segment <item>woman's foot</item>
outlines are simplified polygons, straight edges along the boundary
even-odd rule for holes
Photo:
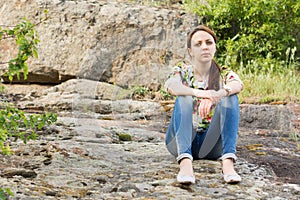
[[[234,162],[232,158],[227,158],[222,161],[222,172],[224,180],[227,183],[237,183],[241,182],[241,178],[236,172],[234,169]]]
[[[177,180],[179,183],[186,184],[190,184],[195,183],[195,178],[192,165],[192,160],[189,159],[189,158],[185,158],[181,160],[180,165],[180,170],[177,176]]]

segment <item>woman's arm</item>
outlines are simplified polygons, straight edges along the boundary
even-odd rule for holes
[[[221,98],[235,94],[237,94],[241,92],[243,88],[243,84],[240,81],[236,80],[232,80],[232,81],[226,84],[226,86],[225,86],[219,90],[215,92],[216,91],[207,90],[210,91],[210,95],[209,99],[213,100],[213,104],[217,104]]]
[[[207,98],[213,100],[215,103],[216,99],[218,99],[217,101],[221,98],[226,96],[227,94],[228,93],[224,90],[219,90],[218,92],[213,90],[203,90],[191,88],[182,84],[182,82],[181,78],[179,74],[175,74],[175,75],[171,77],[166,81],[164,86],[167,91],[172,95],[177,96],[194,96],[200,98]]]
[[[238,80],[235,80],[231,81],[225,85],[227,86],[232,89],[231,90],[231,91],[229,95],[236,94],[237,94],[241,92],[243,88],[243,84],[239,81]]]
[[[223,88],[224,88],[227,93],[227,96],[234,94],[237,94],[242,91],[243,87],[243,83],[242,81],[236,73],[231,70],[228,70],[228,69],[224,71],[227,72],[225,76],[224,74],[225,79],[225,83],[226,83]]]
[[[181,78],[179,74],[175,74],[175,75],[169,78],[165,83],[165,89],[171,94],[175,96],[181,96],[179,95],[186,96],[195,96],[199,98],[207,98],[212,100],[215,105],[220,99],[229,95],[240,93],[243,88],[243,84],[239,81],[237,80],[233,80],[226,84],[230,89],[230,91],[223,89],[223,88],[218,91],[210,90],[202,90],[191,88],[182,84],[182,82]]]
[[[171,94],[175,96],[181,96],[179,95],[186,96],[194,96],[194,89],[189,87],[182,84],[182,82],[181,78],[179,74],[175,74],[175,75],[171,77],[166,81],[164,86],[167,91]]]
[[[228,89],[221,88],[221,89],[217,91],[211,90],[207,90],[208,94],[209,97],[205,99],[201,100],[201,102],[198,108],[199,114],[202,118],[206,117],[210,112],[214,105],[215,105],[224,97],[235,94],[239,93],[242,90],[243,86],[241,82],[236,80],[233,80],[227,84],[226,85]]]

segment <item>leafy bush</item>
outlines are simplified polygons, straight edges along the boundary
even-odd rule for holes
[[[173,100],[174,98],[175,97],[168,92],[162,87],[161,87],[159,91],[159,92],[161,95],[163,100]]]
[[[251,60],[256,59],[264,59],[268,58],[282,60],[287,60],[285,52],[289,48],[295,48],[300,49],[300,42],[299,38],[300,30],[300,2],[297,0],[221,0],[207,0],[208,4],[202,4],[197,0],[184,0],[185,7],[203,17],[203,22],[214,29],[220,39],[218,47],[221,53],[218,56],[221,62],[226,62],[233,67],[237,67],[240,62],[246,63]]]
[[[36,115],[32,114],[33,115],[27,115],[22,111],[18,109],[13,107],[10,105],[4,104],[5,106],[0,107],[0,148],[3,154],[8,154],[12,153],[9,146],[9,143],[4,144],[9,138],[13,138],[14,140],[21,139],[25,143],[31,139],[35,140],[37,137],[36,131],[41,130],[45,125],[49,125],[57,120],[57,115],[50,113],[40,114]]]
[[[148,87],[142,86],[134,86],[131,90],[130,97],[133,99],[140,99],[147,98],[151,99],[153,96],[152,92]]]
[[[6,200],[7,199],[7,195],[9,195],[13,196],[13,195],[12,191],[8,188],[2,189],[4,188],[0,188],[0,200]]]
[[[38,36],[35,32],[34,27],[44,21],[48,19],[47,15],[47,11],[45,11],[46,17],[36,24],[34,24],[29,21],[25,19],[17,25],[13,26],[0,26],[0,41],[3,40],[13,39],[17,48],[17,55],[16,57],[4,62],[0,60],[0,65],[3,65],[4,67],[0,69],[0,75],[1,81],[4,76],[8,76],[11,81],[16,74],[19,79],[20,77],[20,72],[22,72],[26,80],[28,72],[27,60],[31,57],[38,57],[37,49],[37,45],[39,42]],[[27,139],[35,139],[36,137],[35,131],[41,129],[44,125],[49,124],[56,121],[56,116],[52,114],[48,113],[40,115],[25,115],[25,113],[2,101],[0,108],[0,148],[2,151],[2,153],[9,153],[10,151],[8,143],[6,146],[4,144],[7,139],[11,137],[22,140],[26,143]],[[3,84],[2,87],[3,90]]]
[[[12,80],[14,75],[15,75],[19,78],[20,71],[23,71],[24,77],[26,80],[26,76],[28,72],[28,67],[26,62],[28,58],[33,56],[37,58],[38,56],[37,49],[37,45],[39,41],[37,37],[33,28],[35,25],[25,19],[23,21],[12,28],[10,29],[4,29],[0,26],[0,41],[3,39],[7,39],[14,38],[17,46],[18,46],[18,52],[17,57],[6,62],[1,62],[0,64],[5,65],[3,64],[8,64],[8,69],[2,69],[2,76],[8,76],[10,81]]]

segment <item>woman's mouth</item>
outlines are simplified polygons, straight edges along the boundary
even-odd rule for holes
[[[210,53],[203,53],[200,55],[206,57],[210,56]]]

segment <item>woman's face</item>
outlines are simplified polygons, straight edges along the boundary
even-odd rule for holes
[[[205,63],[210,62],[213,58],[216,51],[216,44],[215,44],[213,36],[208,33],[204,31],[198,31],[192,36],[191,43],[191,48],[188,49],[189,52],[192,58],[200,63]]]

